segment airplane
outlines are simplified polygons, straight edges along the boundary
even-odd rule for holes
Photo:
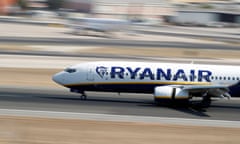
[[[72,18],[68,20],[70,20],[70,24],[68,24],[73,30],[74,33],[78,33],[80,32],[82,34],[87,32],[88,31],[92,31],[105,33],[112,32],[123,31],[127,31],[127,30],[129,26],[129,22],[124,20],[116,19],[98,18]]]
[[[184,104],[188,104],[191,99],[195,98],[200,98],[201,107],[209,107],[212,101],[211,98],[231,98],[231,96],[239,96],[240,92],[240,67],[236,66],[216,65],[195,64],[191,63],[189,64],[171,63],[139,62],[117,61],[109,62],[111,61],[98,61],[94,62],[87,62],[71,66],[53,76],[53,81],[65,87],[69,88],[71,92],[80,93],[83,100],[87,98],[85,91],[111,92],[115,92],[119,93],[123,92],[134,93],[148,93],[153,94],[155,103],[159,104],[167,102],[178,104],[179,103]]]

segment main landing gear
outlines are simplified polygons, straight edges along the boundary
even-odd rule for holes
[[[211,97],[212,96],[207,93],[206,93],[202,95],[202,97],[201,101],[194,101],[190,104],[192,104],[192,106],[200,108],[209,108],[210,107],[212,102]]]
[[[206,97],[205,95],[200,103],[200,105],[202,108],[206,108],[210,107],[210,106],[212,102],[211,97],[208,95],[206,95]]]

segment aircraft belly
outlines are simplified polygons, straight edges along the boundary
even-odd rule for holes
[[[122,92],[141,93],[152,93],[154,92],[154,88],[158,86],[165,86],[170,84],[165,84],[147,83],[130,83],[126,82],[122,83],[115,82],[109,83],[101,82],[97,83],[92,82],[94,83],[84,83],[80,84],[68,85],[66,87],[82,91],[96,91],[115,92]],[[230,87],[229,88],[229,94],[233,97],[239,97],[240,91],[240,83],[238,83]],[[201,89],[195,90],[194,89],[190,91],[194,92],[192,93],[200,91],[198,92],[200,92],[205,89]]]
[[[98,91],[115,92],[124,92],[141,93],[153,93],[155,87],[157,86],[161,86],[162,85],[152,84],[94,84],[90,85],[79,85],[69,86],[67,87],[80,90],[89,91]]]

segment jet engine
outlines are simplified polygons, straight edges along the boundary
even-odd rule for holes
[[[181,88],[168,86],[157,86],[159,87],[155,87],[154,92],[154,97],[155,101],[157,104],[161,103],[172,102],[176,103],[180,103],[184,102],[185,103],[189,101],[189,92],[186,90],[182,90]]]

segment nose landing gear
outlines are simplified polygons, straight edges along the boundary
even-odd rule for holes
[[[87,96],[85,92],[80,90],[74,89],[70,89],[70,92],[79,93],[81,94],[80,99],[82,100],[86,100],[87,98]]]
[[[80,98],[82,100],[86,100],[87,98],[87,94],[86,96],[85,92],[82,92]]]

